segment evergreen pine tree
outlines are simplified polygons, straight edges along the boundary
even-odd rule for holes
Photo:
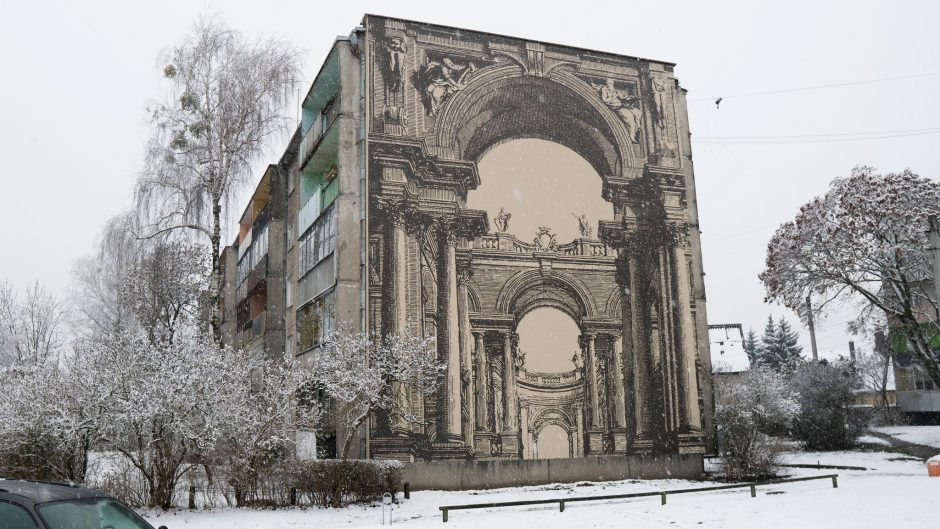
[[[798,345],[799,335],[782,316],[777,327],[776,337],[777,353],[779,360],[778,365],[774,368],[778,371],[792,373],[801,362],[801,355],[802,347]]]
[[[777,353],[777,329],[773,319],[772,315],[768,315],[767,323],[760,339],[760,343],[755,351],[755,364],[763,366],[771,366],[774,364],[773,359]]]
[[[744,340],[743,347],[751,365],[755,365],[757,363],[760,350],[760,345],[756,334],[752,327],[749,330]]]

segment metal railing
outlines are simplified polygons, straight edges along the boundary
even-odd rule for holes
[[[560,512],[564,512],[566,503],[637,498],[659,496],[661,500],[661,505],[666,505],[668,495],[746,488],[750,489],[751,497],[756,497],[756,487],[767,485],[825,479],[831,479],[833,488],[838,488],[838,474],[823,475],[795,478],[780,479],[761,482],[751,482],[727,485],[720,485],[694,488],[596,496],[590,496],[529,500],[441,506],[438,508],[442,513],[442,521],[447,523],[449,511],[458,510],[496,508],[548,504],[558,504]]]

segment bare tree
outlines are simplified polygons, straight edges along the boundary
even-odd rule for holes
[[[139,237],[153,238],[178,230],[191,230],[207,238],[211,245],[210,320],[216,340],[220,339],[220,317],[218,305],[221,278],[219,256],[223,212],[237,191],[251,179],[252,164],[261,155],[266,144],[290,122],[283,112],[298,76],[298,50],[281,40],[267,39],[249,42],[218,20],[210,18],[198,21],[191,34],[179,45],[166,53],[163,74],[168,83],[167,96],[152,110],[153,136],[147,155],[147,164],[136,185],[137,206],[142,221],[137,232]]]
[[[135,314],[138,322],[146,331],[151,341],[172,340],[178,324],[183,320],[194,321],[199,319],[201,309],[205,308],[208,270],[207,259],[204,247],[180,242],[160,241],[143,251],[136,262],[132,264],[126,274],[123,289],[124,302]]]
[[[439,388],[446,366],[438,361],[434,337],[422,337],[417,329],[409,328],[400,333],[386,336],[383,344],[377,345],[368,335],[341,328],[328,334],[320,351],[313,362],[317,380],[325,394],[335,402],[334,424],[347,432],[340,457],[346,460],[357,430],[371,414],[381,411],[392,416],[399,416],[410,422],[418,421],[417,417],[407,405],[407,400],[393,393],[407,387],[425,396],[434,394]]]
[[[832,306],[857,303],[859,313],[849,329],[856,331],[868,325],[873,319],[886,318],[889,325],[903,333],[914,354],[936,384],[940,387],[940,363],[929,345],[940,333],[937,301],[931,298],[932,278],[930,246],[927,234],[929,216],[940,214],[940,184],[906,170],[897,174],[878,175],[871,167],[856,167],[850,177],[834,179],[828,192],[804,205],[794,220],[780,226],[768,245],[766,267],[759,277],[765,285],[768,301],[779,301],[805,319],[809,314],[806,296],[816,297],[811,309],[816,317],[824,317]]]
[[[104,335],[118,333],[131,328],[134,324],[134,313],[125,302],[125,289],[128,272],[137,260],[145,241],[140,241],[126,226],[137,215],[133,212],[125,212],[109,219],[100,235],[95,252],[77,260],[72,269],[73,278],[71,292],[72,305],[75,309],[74,324],[76,335],[90,339]]]
[[[22,297],[16,291],[10,283],[0,283],[0,364],[19,363],[42,363],[48,360],[57,358],[65,344],[66,340],[64,325],[67,312],[65,306],[41,284],[37,282],[27,289]]]
[[[876,337],[875,349],[871,351],[860,349],[857,353],[857,358],[855,366],[859,380],[864,388],[875,392],[879,395],[883,414],[887,417],[890,411],[890,404],[888,398],[889,379],[895,354],[886,344],[883,336],[879,333]]]

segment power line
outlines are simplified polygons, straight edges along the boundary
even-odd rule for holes
[[[926,128],[902,129],[875,131],[849,132],[811,134],[751,136],[703,136],[696,138],[700,140],[740,140],[763,139],[823,138],[830,137],[847,137],[873,135],[879,135],[899,133],[906,133],[936,131],[940,131],[940,127],[930,127]]]
[[[718,99],[726,99],[751,97],[816,90],[850,86],[854,86],[875,83],[935,76],[940,75],[940,72],[925,73],[902,76],[889,77],[876,79],[828,84],[794,88],[782,89],[731,95],[697,98],[690,99],[689,102],[700,102],[705,101],[714,102]]]
[[[789,144],[812,143],[832,143],[858,141],[885,139],[903,137],[930,135],[940,133],[940,129],[937,130],[918,132],[901,133],[859,137],[831,138],[805,139],[794,139],[768,140],[764,139],[744,140],[698,140],[693,138],[692,142],[702,144]]]

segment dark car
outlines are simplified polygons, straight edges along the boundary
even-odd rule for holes
[[[123,503],[99,491],[62,483],[0,479],[0,529],[154,529],[150,524]]]

